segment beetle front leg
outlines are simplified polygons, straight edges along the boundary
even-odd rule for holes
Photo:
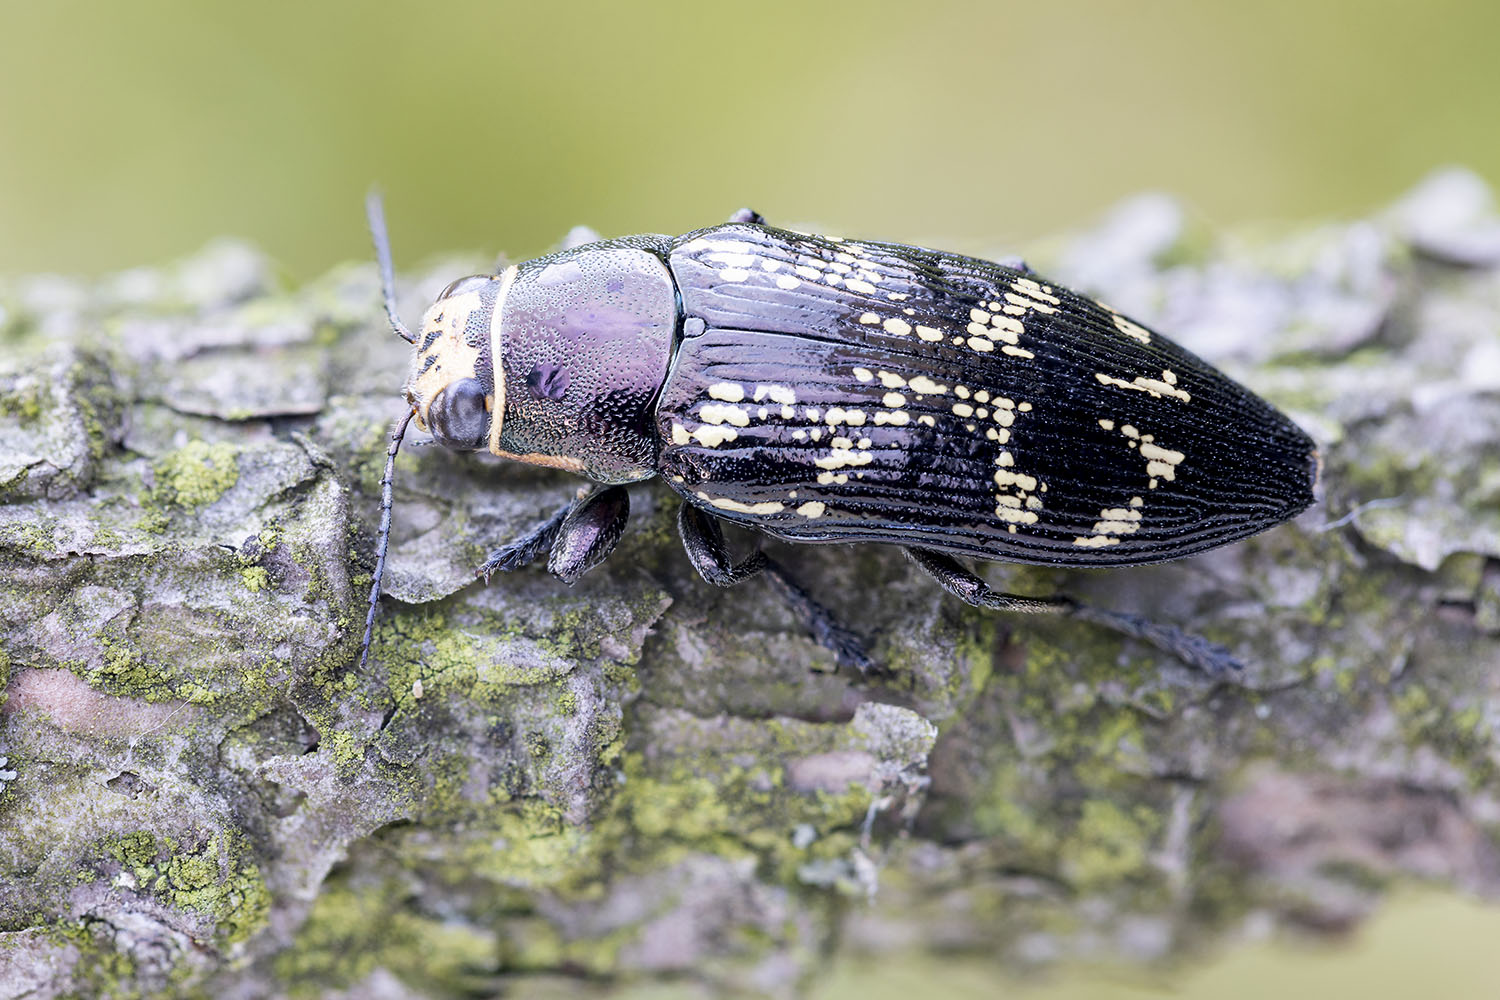
[[[548,570],[569,586],[590,569],[602,562],[616,547],[628,520],[630,506],[628,490],[621,484],[595,491],[574,503],[560,524],[549,555]]]
[[[1106,627],[1131,637],[1147,641],[1216,680],[1234,679],[1243,668],[1228,650],[1199,636],[1134,615],[1106,610],[1083,604],[1066,597],[1032,598],[996,592],[975,574],[965,569],[950,556],[928,549],[908,547],[903,550],[915,564],[934,578],[946,591],[973,606],[1001,611],[1062,614]]]
[[[553,545],[566,517],[578,501],[571,500],[557,509],[546,521],[519,537],[492,551],[476,572],[487,583],[494,572],[510,572],[528,565]]]
[[[735,563],[729,554],[717,519],[685,502],[679,509],[678,526],[690,562],[705,581],[720,587],[731,587],[756,575],[764,575],[818,644],[834,653],[839,666],[852,668],[867,676],[875,665],[864,651],[862,643],[855,634],[837,624],[831,614],[794,581],[778,563],[759,550],[741,562]]]

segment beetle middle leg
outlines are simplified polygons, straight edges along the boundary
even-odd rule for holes
[[[855,634],[837,624],[830,613],[818,603],[790,577],[782,566],[760,550],[738,563],[734,562],[728,551],[717,519],[685,502],[679,508],[678,527],[690,562],[705,581],[720,587],[731,587],[757,575],[764,576],[818,644],[833,652],[840,667],[851,667],[868,676],[875,666]]]
[[[628,490],[623,486],[611,486],[579,497],[563,505],[544,522],[520,537],[493,551],[477,571],[487,582],[492,573],[513,571],[533,562],[544,551],[549,551],[548,570],[570,585],[609,555],[618,542],[629,516]]]
[[[1128,636],[1149,642],[1215,679],[1234,679],[1243,668],[1227,649],[1196,635],[1134,615],[1097,608],[1062,596],[1034,598],[999,593],[948,555],[929,549],[908,547],[903,550],[915,564],[934,578],[946,591],[973,606],[1001,611],[1062,614],[1109,628]]]

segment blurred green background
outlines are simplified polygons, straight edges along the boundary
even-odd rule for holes
[[[398,261],[409,264],[442,248],[535,254],[580,221],[606,232],[679,232],[716,222],[744,203],[779,221],[812,223],[846,233],[972,249],[1007,247],[1088,219],[1120,196],[1151,187],[1179,194],[1211,225],[1358,213],[1392,198],[1434,165],[1458,161],[1500,180],[1500,5],[1493,2],[1077,3],[511,3],[104,2],[0,0],[0,273],[53,269],[84,273],[173,258],[222,233],[250,237],[299,278],[347,258],[367,255],[360,198],[373,181],[385,187]]]
[[[1148,188],[1177,193],[1211,226],[1357,214],[1388,201],[1436,165],[1458,162],[1500,181],[1500,4],[1492,2],[1078,3],[508,3],[104,2],[0,0],[0,272],[93,272],[174,258],[223,233],[251,238],[299,279],[368,253],[360,201],[372,181],[385,188],[398,264],[456,248],[529,255],[552,245],[570,225],[586,221],[606,233],[689,231],[751,204],[774,221],[816,223],[834,231],[972,250],[1009,246],[1088,220],[1119,197]],[[1410,996],[1425,982],[1444,997],[1500,995],[1495,954],[1496,912],[1456,902],[1399,904],[1351,949],[1328,956],[1250,950],[1170,984],[1176,991],[1068,978],[1028,995],[1105,997],[1303,995]],[[960,964],[894,958],[873,970],[841,969],[824,996],[882,996],[895,984],[953,996],[986,995],[988,974]]]

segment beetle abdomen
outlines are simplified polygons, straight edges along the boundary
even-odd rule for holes
[[[677,240],[669,261],[682,298],[683,336],[657,410],[661,473],[686,499],[716,513],[794,541],[878,541],[926,546],[980,558],[1095,566],[1167,560],[1255,533],[1294,515],[1311,503],[1314,462],[1312,441],[1274,408],[1175,344],[1084,297],[1002,265],[917,248],[812,237],[742,223],[703,231]]]

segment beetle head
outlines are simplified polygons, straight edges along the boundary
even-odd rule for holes
[[[419,427],[430,432],[438,443],[455,450],[480,450],[488,446],[496,400],[489,333],[501,279],[500,275],[476,275],[457,280],[441,293],[424,316],[420,333],[415,339],[412,365],[403,391]]]

